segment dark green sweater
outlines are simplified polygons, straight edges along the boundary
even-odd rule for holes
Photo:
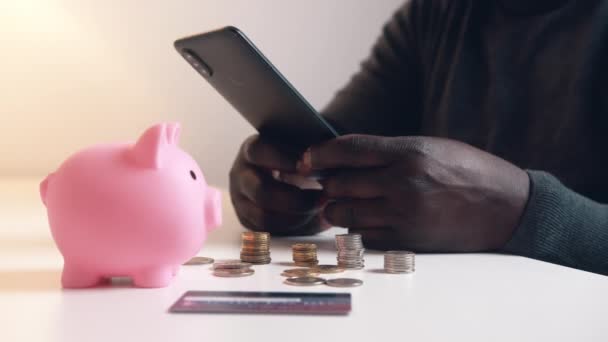
[[[528,171],[531,181],[530,197],[522,221],[504,251],[608,275],[608,204],[608,170],[608,78],[608,0],[576,0],[412,0],[401,7],[384,29],[370,56],[350,82],[336,97],[323,113],[344,132],[393,136],[412,135],[440,136],[462,141],[501,157]]]

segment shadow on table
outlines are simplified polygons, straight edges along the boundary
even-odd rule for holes
[[[0,293],[5,292],[39,292],[56,290],[71,291],[81,291],[89,289],[93,289],[97,290],[104,289],[129,288],[134,288],[132,279],[128,277],[116,277],[103,279],[99,284],[94,287],[81,289],[62,289],[61,284],[61,270],[0,270]]]
[[[13,292],[18,291],[33,292],[55,290],[60,290],[61,288],[60,282],[61,276],[61,270],[0,270],[0,292]]]

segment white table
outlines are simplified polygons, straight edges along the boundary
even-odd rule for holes
[[[417,255],[417,273],[410,275],[381,274],[382,258],[380,253],[366,253],[366,270],[345,272],[349,275],[365,281],[362,287],[342,290],[327,287],[301,288],[284,285],[280,273],[290,259],[289,244],[293,241],[315,240],[320,246],[321,263],[335,263],[332,234],[342,230],[336,229],[317,237],[273,240],[272,265],[256,266],[255,276],[235,279],[213,277],[207,266],[182,267],[179,277],[166,289],[134,289],[126,285],[82,290],[60,290],[59,283],[62,260],[50,237],[44,209],[39,199],[37,180],[13,180],[0,180],[0,341],[59,341],[63,342],[124,341],[311,341],[383,341],[608,341],[608,277],[519,257],[491,254]],[[347,316],[188,315],[167,313],[168,307],[187,290],[338,291],[352,292],[353,312]],[[224,225],[213,233],[200,254],[217,258],[238,257],[240,226],[226,196],[224,203]]]

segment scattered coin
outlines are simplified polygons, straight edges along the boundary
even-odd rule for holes
[[[294,277],[290,278],[287,278],[285,281],[286,284],[296,286],[310,286],[321,285],[325,283],[325,279],[317,277]]]
[[[242,261],[254,264],[268,264],[271,262],[270,251],[270,234],[267,232],[249,232],[251,231],[241,233],[241,239],[242,241],[240,258]]]
[[[387,251],[384,255],[384,268],[385,272],[390,273],[413,273],[415,270],[415,253],[410,251]]]
[[[315,276],[319,275],[319,272],[313,269],[307,268],[297,268],[293,269],[285,269],[281,275],[288,277],[298,277]]]
[[[214,262],[214,260],[213,258],[205,257],[195,256],[185,263],[182,265],[203,265],[210,264]]]
[[[213,269],[215,270],[220,269],[247,269],[251,267],[253,265],[250,263],[240,261],[242,260],[235,259],[233,260],[220,260],[216,261],[213,265]]]
[[[213,275],[219,277],[243,277],[253,275],[255,271],[253,269],[247,268],[249,269],[222,269],[214,270]]]
[[[236,260],[220,260],[216,261],[213,265],[213,275],[220,277],[242,277],[251,275],[255,272],[251,268],[253,264],[234,259]]]
[[[334,287],[355,287],[363,285],[363,281],[358,279],[350,278],[337,278],[335,279],[331,279],[326,281],[326,285]]]
[[[317,253],[317,248],[316,244],[310,243],[298,243],[291,246],[292,247],[293,260],[296,266],[309,267],[314,266],[318,264]]]
[[[338,266],[345,269],[360,269],[364,268],[364,248],[360,234],[340,234],[335,237],[337,252],[337,256]]]
[[[344,269],[335,265],[318,265],[312,268],[322,274],[328,274],[339,273],[344,271]]]

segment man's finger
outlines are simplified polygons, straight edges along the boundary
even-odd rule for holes
[[[358,229],[383,226],[387,226],[390,219],[387,210],[386,203],[380,199],[374,199],[370,200],[341,200],[329,203],[324,209],[323,216],[329,223],[335,226]]]
[[[253,168],[248,168],[241,173],[239,178],[241,193],[246,197],[257,205],[265,209],[270,209],[277,212],[296,213],[304,214],[309,213],[319,208],[321,192],[317,190],[302,190],[296,187],[276,180],[270,175],[262,172]]]
[[[244,142],[242,146],[242,152],[246,161],[251,164],[267,169],[288,172],[296,172],[296,165],[298,156],[294,154],[293,155],[286,151],[280,150],[278,147],[263,139],[258,135],[253,135]]]
[[[373,167],[382,166],[388,164],[391,159],[391,149],[389,145],[389,138],[377,136],[365,135],[345,135],[311,147],[305,152],[298,164],[298,171],[305,174],[315,170],[322,170],[340,168]]]
[[[329,198],[351,198],[368,199],[380,197],[387,192],[386,187],[390,187],[393,180],[386,176],[386,169],[373,168],[375,169],[345,169],[335,170],[319,182],[323,185],[323,194]]]

